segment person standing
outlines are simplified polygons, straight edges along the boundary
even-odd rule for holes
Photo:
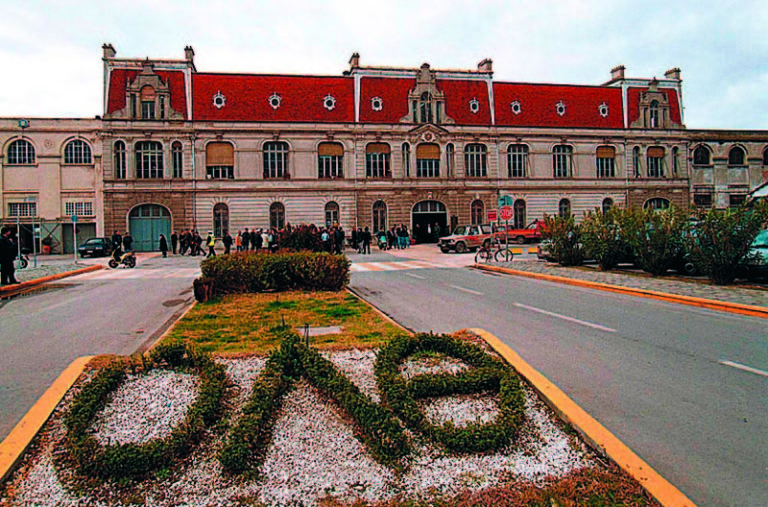
[[[164,234],[160,234],[159,239],[159,248],[162,254],[162,258],[167,258],[168,246],[168,244],[166,238]]]
[[[0,231],[0,283],[3,285],[16,284],[21,283],[15,278],[14,269],[14,261],[18,253],[16,244],[13,238],[13,230],[9,227],[3,227]]]
[[[227,230],[224,234],[222,241],[224,246],[224,255],[226,255],[230,254],[230,249],[233,242],[233,238],[232,237]]]
[[[243,251],[247,251],[249,250],[249,246],[252,242],[252,238],[248,228],[246,226],[242,235],[242,247]]]
[[[174,230],[171,235],[171,241],[172,251],[173,255],[176,255],[177,251],[178,240],[178,236],[175,230]]]
[[[125,252],[127,252],[132,251],[133,239],[128,230],[127,232],[126,230],[125,234],[122,239],[123,243],[123,248]]]
[[[263,246],[263,235],[261,230],[253,231],[251,241],[254,250],[258,253]]]
[[[111,238],[113,251],[115,249],[122,248],[122,237],[117,230],[115,230]]]
[[[241,252],[242,250],[242,231],[238,230],[237,234],[234,239],[235,246],[237,252]]]
[[[363,233],[362,254],[371,254],[370,247],[372,239],[371,233],[367,225],[364,229]]]
[[[208,247],[208,253],[206,257],[206,258],[215,257],[216,253],[214,249],[215,245],[215,239],[213,236],[212,232],[209,231],[208,235],[206,239],[206,244]]]

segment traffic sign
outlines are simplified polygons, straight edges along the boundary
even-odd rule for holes
[[[498,203],[499,207],[508,206],[512,206],[513,202],[513,201],[512,197],[506,194],[499,196]]]
[[[71,216],[71,220],[73,224],[76,224],[77,222],[77,216],[76,214],[72,214]]]
[[[487,210],[487,222],[491,223],[497,221],[497,210],[495,209],[490,209],[492,210]]]
[[[512,219],[514,215],[514,211],[512,207],[510,206],[502,206],[499,210],[499,214],[501,219],[505,221],[508,221]]]

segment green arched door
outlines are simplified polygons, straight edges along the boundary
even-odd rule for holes
[[[164,234],[166,238],[170,238],[171,228],[171,215],[169,210],[163,206],[154,204],[144,204],[136,207],[131,210],[129,217],[129,231],[134,240],[133,247],[135,251],[146,252],[159,250],[159,235]]]

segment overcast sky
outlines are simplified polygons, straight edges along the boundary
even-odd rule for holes
[[[438,69],[475,69],[479,60],[492,58],[496,81],[577,84],[602,84],[610,78],[610,69],[619,64],[626,65],[627,77],[662,78],[666,70],[676,66],[682,69],[685,124],[688,128],[768,130],[768,1],[582,0],[556,1],[422,0],[348,0],[194,1],[190,0],[72,1],[5,0],[0,11],[0,117],[91,117],[102,114],[102,43],[111,42],[120,57],[183,58],[186,44],[195,47],[197,71],[339,75],[346,69],[352,52],[360,52],[362,66],[417,67],[425,62]]]

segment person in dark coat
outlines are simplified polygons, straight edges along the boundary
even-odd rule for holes
[[[178,239],[178,236],[175,230],[174,230],[171,235],[171,240],[172,252],[175,256],[177,252]]]
[[[370,254],[371,252],[370,247],[372,239],[371,233],[367,225],[364,229],[362,236],[362,254]]]
[[[15,278],[14,269],[14,261],[18,253],[18,249],[13,237],[13,230],[9,227],[3,227],[0,231],[0,283],[3,285],[16,284],[21,283]]]
[[[224,246],[224,255],[226,255],[230,254],[230,249],[233,242],[233,238],[232,237],[228,231],[225,231],[222,241],[222,242]]]
[[[168,244],[166,239],[164,235],[160,233],[159,240],[159,248],[162,254],[163,258],[167,257],[168,248]]]
[[[132,250],[133,239],[132,237],[129,232],[130,231],[126,231],[125,234],[122,239],[123,243],[123,248],[125,252],[133,251]]]
[[[252,239],[252,235],[249,231],[247,226],[242,234],[242,245],[243,251],[248,251],[250,247],[250,244],[253,243]]]
[[[113,249],[122,248],[122,237],[117,230],[115,230],[111,238],[112,244]]]

